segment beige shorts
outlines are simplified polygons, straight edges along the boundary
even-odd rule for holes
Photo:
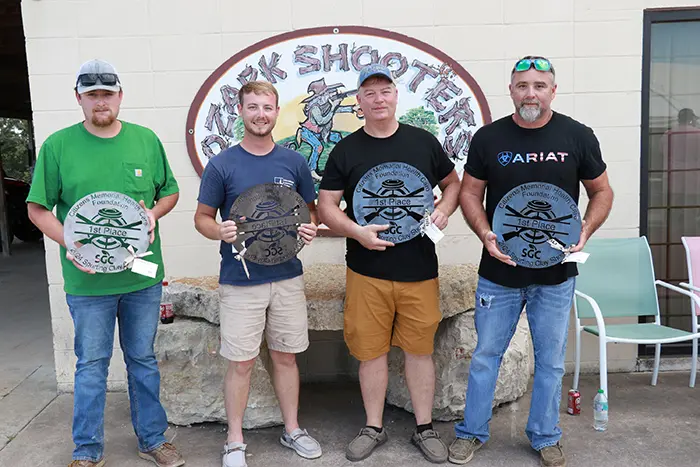
[[[286,353],[300,353],[306,350],[309,344],[306,299],[304,291],[304,280],[302,275],[293,278],[271,283],[248,286],[236,286],[223,284],[219,285],[220,309],[221,355],[230,361],[246,361],[258,357],[264,331],[268,349]]]

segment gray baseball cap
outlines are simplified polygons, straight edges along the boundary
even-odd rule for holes
[[[376,76],[382,76],[386,78],[393,83],[394,81],[393,77],[389,68],[380,64],[376,63],[365,66],[365,67],[360,70],[359,78],[358,79],[357,88],[361,87],[364,81],[371,77]]]
[[[106,90],[116,92],[121,90],[121,84],[116,70],[110,63],[98,59],[94,59],[82,64],[76,76],[76,91],[81,94],[95,90]]]

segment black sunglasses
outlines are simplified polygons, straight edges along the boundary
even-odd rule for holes
[[[119,81],[117,75],[113,73],[90,73],[79,75],[77,79],[77,84],[87,87],[96,85],[98,81],[103,85],[112,86],[116,85]]]

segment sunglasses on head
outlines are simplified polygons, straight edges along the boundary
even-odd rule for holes
[[[79,75],[77,80],[77,84],[88,87],[96,85],[99,81],[102,85],[113,86],[120,82],[116,74],[112,73],[89,73]]]
[[[530,57],[528,58],[524,58],[520,60],[516,63],[513,71],[522,72],[526,71],[533,67],[539,71],[546,72],[550,72],[553,68],[551,63],[548,59],[540,57]]]

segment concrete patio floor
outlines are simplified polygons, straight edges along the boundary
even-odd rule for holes
[[[657,388],[649,386],[649,374],[611,375],[610,423],[608,431],[600,433],[592,429],[591,401],[596,388],[596,378],[589,376],[583,379],[581,388],[584,399],[582,415],[576,417],[563,413],[561,419],[569,466],[697,466],[700,462],[697,441],[700,430],[700,408],[698,390],[687,388],[687,373],[662,373]],[[390,440],[366,460],[355,465],[344,458],[345,445],[363,424],[361,399],[357,385],[338,385],[308,385],[303,388],[300,421],[322,444],[325,455],[314,461],[303,460],[278,443],[279,427],[246,432],[250,467],[264,466],[309,467],[354,465],[370,467],[431,466],[408,441],[414,425],[410,413],[387,406],[385,420]],[[22,466],[51,467],[65,465],[70,461],[72,446],[70,434],[72,395],[63,393],[37,415],[0,453],[0,466]],[[497,408],[491,424],[492,438],[469,465],[476,466],[538,466],[538,456],[530,449],[524,432],[530,399],[528,394],[517,402]],[[150,464],[137,458],[126,393],[113,393],[108,396],[106,415],[106,455],[109,466],[146,466]],[[225,438],[224,426],[217,424],[203,424],[189,427],[171,427],[167,434],[186,455],[188,467],[220,466],[220,451]],[[453,439],[452,423],[438,423],[437,429],[448,443]]]
[[[52,356],[52,344],[42,245],[16,244],[11,258],[0,258],[0,379],[0,467],[57,467],[69,464],[73,447],[71,437],[72,394],[57,395]],[[673,373],[662,372],[657,387],[649,386],[651,375],[644,373],[610,375],[610,420],[608,432],[599,433],[592,429],[592,400],[597,388],[597,375],[582,376],[583,413],[575,418],[565,413],[567,388],[571,386],[571,375],[564,378],[561,420],[569,466],[668,466],[679,467],[700,465],[700,452],[697,447],[700,430],[700,388],[688,388],[688,372]],[[346,466],[370,467],[429,466],[409,440],[414,424],[411,414],[393,407],[386,407],[385,422],[390,439],[367,460],[357,463],[348,462],[344,456],[345,447],[365,421],[358,384],[320,384],[302,386],[300,421],[322,444],[325,455],[313,461],[304,460],[279,444],[280,427],[247,431],[249,467],[273,466],[298,467]],[[470,466],[538,466],[538,455],[531,450],[524,433],[529,407],[529,393],[518,401],[498,408],[491,423],[492,439],[476,455]],[[109,393],[105,419],[106,456],[108,467],[153,465],[136,457],[136,441],[131,426],[127,396],[123,393]],[[203,424],[189,427],[171,427],[167,434],[186,456],[188,467],[221,466],[220,452],[225,440],[225,426],[218,424]],[[437,423],[436,427],[448,444],[453,438],[453,423]]]

